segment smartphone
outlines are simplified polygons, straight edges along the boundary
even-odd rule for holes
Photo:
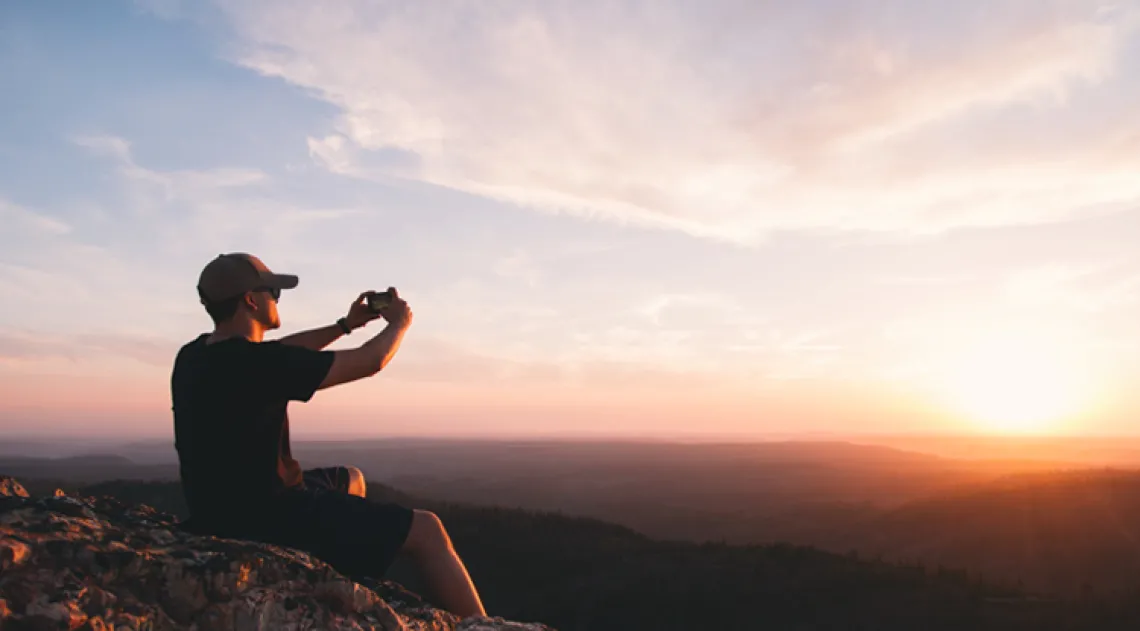
[[[394,297],[390,289],[387,291],[374,293],[368,297],[368,307],[374,312],[378,312],[391,305]]]

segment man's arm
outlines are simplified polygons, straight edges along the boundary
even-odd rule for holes
[[[374,375],[386,367],[398,350],[409,325],[402,323],[390,323],[382,331],[359,348],[342,351],[336,351],[332,365],[318,389],[323,389],[357,380]]]
[[[318,351],[323,349],[341,337],[344,333],[338,324],[334,324],[323,327],[300,332],[281,338],[279,341],[284,344],[303,347]]]
[[[345,334],[338,323],[327,326],[300,332],[282,338],[278,341],[284,344],[303,347],[313,350],[322,350]],[[364,292],[351,305],[344,319],[350,330],[354,330],[364,326],[370,321],[381,316],[370,310],[364,300],[373,292]]]
[[[412,321],[412,313],[406,302],[396,295],[391,305],[381,314],[389,324],[378,334],[358,348],[349,350],[335,352],[333,363],[318,389],[322,389],[372,376],[386,367],[398,350],[405,334]]]

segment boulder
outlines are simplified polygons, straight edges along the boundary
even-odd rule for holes
[[[137,630],[258,631],[262,630],[489,631],[551,631],[543,624],[513,622],[497,618],[462,619],[434,607],[392,581],[366,579],[363,583],[350,580],[319,560],[301,551],[253,542],[194,535],[179,529],[175,517],[144,505],[131,506],[109,497],[82,497],[59,492],[51,496],[31,497],[17,481],[0,475],[0,629]]]

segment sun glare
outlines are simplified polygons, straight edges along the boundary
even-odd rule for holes
[[[961,350],[947,366],[941,379],[941,388],[947,404],[957,413],[988,431],[1004,433],[1047,433],[1080,414],[1089,402],[1088,374],[1076,353],[1064,351],[1064,346],[1046,336],[1007,333],[993,336]]]

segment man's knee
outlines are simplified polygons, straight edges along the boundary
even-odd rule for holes
[[[366,484],[363,472],[358,468],[351,466],[345,466],[348,473],[348,494],[355,495],[361,497],[366,497]]]
[[[407,552],[413,555],[428,554],[442,550],[449,550],[452,546],[450,539],[442,522],[437,515],[429,511],[415,509],[410,531],[403,548]]]

